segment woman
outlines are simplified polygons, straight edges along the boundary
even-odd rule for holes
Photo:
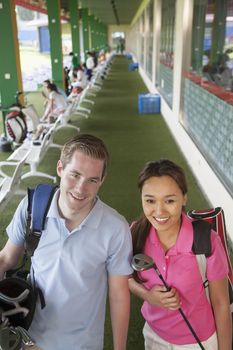
[[[47,104],[45,112],[41,120],[43,122],[47,121],[51,117],[53,117],[53,119],[56,119],[59,115],[60,114],[66,110],[67,104],[66,100],[63,95],[59,92],[55,84],[51,83],[47,83],[48,97],[48,104]]]
[[[169,160],[160,160],[147,163],[139,176],[138,185],[141,194],[143,214],[139,220],[132,225],[132,231],[134,254],[143,253],[152,257],[170,289],[168,292],[153,269],[144,271],[129,279],[129,285],[131,292],[143,299],[142,314],[146,321],[143,331],[146,350],[183,349],[201,349],[178,310],[181,306],[183,311],[202,343],[205,350],[231,350],[231,319],[229,303],[227,278],[228,270],[226,258],[219,236],[212,230],[211,235],[212,254],[207,260],[207,267],[206,274],[209,281],[211,304],[207,300],[195,255],[192,251],[193,231],[191,220],[186,216],[184,210],[187,199],[187,186],[185,176],[181,168]]]

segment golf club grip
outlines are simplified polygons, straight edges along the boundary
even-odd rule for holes
[[[191,325],[184,313],[182,309],[180,307],[178,310],[182,316],[188,327],[196,340],[198,344],[202,350],[206,350],[205,349],[201,343],[201,342],[194,330]]]

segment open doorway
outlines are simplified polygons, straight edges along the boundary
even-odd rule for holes
[[[113,32],[112,35],[112,46],[113,50],[114,50],[119,54],[123,54],[125,49],[125,33],[123,32]]]

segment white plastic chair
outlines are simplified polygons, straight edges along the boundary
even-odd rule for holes
[[[1,175],[0,182],[0,207],[2,210],[5,206],[10,200],[14,195],[24,195],[26,194],[26,190],[24,190],[20,189],[20,184],[23,177],[23,169],[26,162],[27,157],[28,157],[29,152],[30,151],[26,152],[24,156],[17,162],[4,161],[0,162],[0,177]],[[15,169],[12,176],[7,175],[3,170],[4,169],[1,168],[5,166],[13,166],[16,168]]]
[[[55,183],[56,181],[56,177],[44,172],[39,172],[37,169],[39,165],[43,159],[46,153],[50,147],[55,147],[61,149],[63,145],[53,144],[53,138],[57,125],[55,122],[53,126],[46,133],[42,141],[26,142],[24,143],[11,154],[8,158],[8,160],[18,161],[22,159],[25,155],[27,153],[26,161],[25,162],[30,165],[30,171],[23,174],[22,179],[30,177],[44,177],[50,179]]]

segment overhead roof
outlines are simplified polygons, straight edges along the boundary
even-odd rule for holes
[[[116,24],[121,25],[128,25],[132,22],[134,18],[137,13],[140,6],[146,0],[80,0],[76,2],[78,3],[80,8],[89,8],[89,14],[97,17],[103,24],[108,25],[112,25]],[[46,12],[46,0],[15,0],[15,4],[39,11]],[[69,5],[70,0],[61,0],[61,15],[67,18],[70,10]]]
[[[131,23],[139,8],[143,0],[81,0],[80,3],[82,8],[88,8],[91,14],[92,14],[99,18],[101,22],[107,25],[114,24],[119,24],[123,25]],[[61,7],[68,11],[69,11],[69,0],[61,0]]]

